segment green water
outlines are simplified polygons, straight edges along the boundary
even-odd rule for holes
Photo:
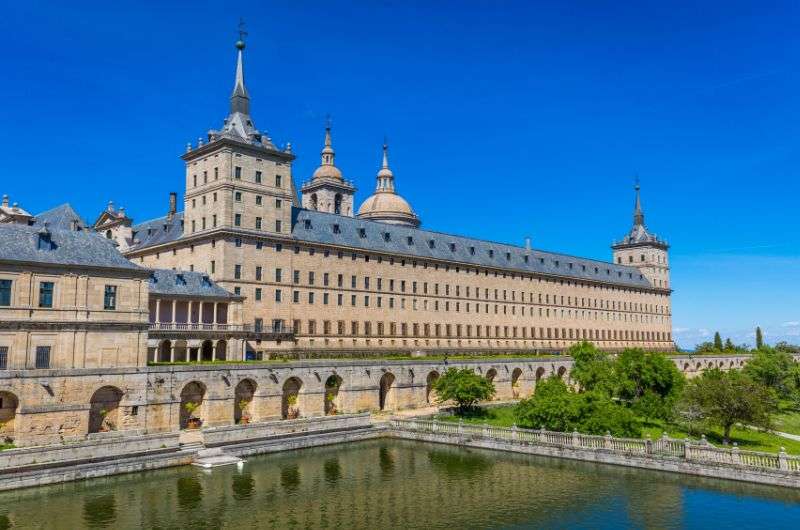
[[[253,457],[239,470],[234,466],[207,471],[185,467],[17,491],[0,494],[0,528],[34,529],[133,528],[175,529],[234,528],[447,528],[453,530],[463,528],[797,528],[800,523],[800,491],[568,461],[393,440],[379,440]]]

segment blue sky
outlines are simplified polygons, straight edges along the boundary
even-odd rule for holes
[[[6,2],[0,22],[3,81],[0,85],[0,191],[35,213],[68,200],[91,222],[110,198],[138,221],[164,214],[169,190],[183,191],[183,147],[222,123],[233,83],[236,29],[240,15],[247,21],[246,78],[256,125],[280,143],[291,141],[298,156],[294,169],[296,182],[306,180],[318,163],[325,115],[332,114],[338,166],[359,188],[357,203],[372,191],[384,135],[388,136],[398,189],[411,203],[427,228],[520,244],[529,234],[535,247],[609,260],[609,244],[631,226],[633,175],[640,174],[648,226],[672,244],[675,332],[682,346],[691,346],[717,329],[737,342],[748,341],[756,324],[762,325],[770,342],[783,338],[800,342],[800,228],[798,224],[800,108],[800,4],[793,2],[305,2],[77,3]]]

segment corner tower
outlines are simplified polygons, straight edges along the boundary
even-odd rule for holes
[[[321,164],[314,172],[311,180],[305,183],[301,188],[302,198],[302,206],[307,209],[332,213],[351,217],[354,215],[353,208],[353,197],[356,190],[352,184],[344,179],[340,170],[335,164],[335,152],[332,146],[330,121],[326,126],[324,144],[321,154]]]
[[[657,235],[649,233],[645,225],[645,220],[640,197],[640,187],[637,181],[635,188],[635,203],[632,229],[620,242],[616,242],[612,245],[613,259],[615,263],[633,266],[639,269],[642,273],[651,283],[655,287],[669,289],[670,283],[668,253],[669,246],[666,241],[659,239]]]
[[[276,147],[267,133],[259,132],[250,113],[250,97],[244,82],[243,52],[245,48],[244,32],[240,30],[240,39],[236,42],[237,58],[234,87],[230,98],[229,113],[219,130],[209,130],[205,143],[201,138],[194,147],[190,144],[182,157],[186,164],[186,187],[183,232],[185,236],[219,228],[231,228],[275,234],[289,234],[291,229],[291,206],[297,202],[291,172],[294,157],[289,143],[283,150]]]

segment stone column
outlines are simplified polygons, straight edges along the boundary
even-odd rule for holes
[[[155,323],[160,323],[161,298],[156,298],[156,306]]]
[[[212,340],[212,359],[211,357],[212,362],[216,360],[216,353],[218,340],[214,340],[213,342]],[[215,313],[216,311],[216,302],[215,304]]]
[[[170,362],[173,363],[175,362],[175,347],[174,342],[171,342],[170,345]]]
[[[213,323],[216,327],[218,315],[218,302],[214,302],[213,305]]]
[[[199,305],[198,322],[201,326],[200,327],[202,330],[203,318],[204,302],[200,300]]]
[[[193,300],[188,301],[188,310],[187,323],[191,325],[192,324],[193,304]],[[191,326],[188,327],[191,329]]]
[[[173,325],[173,329],[176,322],[176,310],[177,306],[176,301],[174,298],[171,303],[172,312],[171,317],[171,321]]]

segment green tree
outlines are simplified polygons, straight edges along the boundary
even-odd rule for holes
[[[797,370],[797,364],[789,353],[765,346],[760,349],[756,350],[751,358],[744,367],[743,372],[755,381],[773,390],[781,397],[788,397],[799,389],[792,374]]]
[[[537,384],[536,392],[533,396],[517,404],[515,411],[517,422],[521,427],[537,429],[543,427],[548,430],[565,432],[577,429],[581,419],[581,411],[575,393],[570,391],[565,382],[556,376],[551,376]]]
[[[638,420],[633,411],[611,400],[608,395],[602,392],[594,391],[579,394],[577,398],[577,405],[579,412],[579,422],[577,430],[582,433],[600,435],[610,432],[613,436],[632,437],[639,437],[641,433],[641,428]]]
[[[736,350],[736,346],[735,346],[730,338],[725,339],[724,347],[724,351],[727,352],[732,352]]]
[[[755,339],[755,346],[757,350],[759,350],[764,346],[763,341],[763,335],[760,326],[756,326]]]
[[[719,332],[717,331],[714,336],[714,347],[715,351],[719,351],[718,352],[723,350],[723,345],[721,337]]]
[[[715,353],[715,347],[713,342],[704,342],[699,344],[695,348],[694,352],[698,354],[711,353]]]
[[[437,396],[437,402],[442,403],[449,401],[453,401],[457,404],[459,412],[463,413],[475,407],[478,402],[491,399],[495,393],[494,384],[470,369],[462,369],[450,368],[441,377],[437,379],[433,386]]]
[[[700,417],[708,423],[720,426],[723,430],[724,443],[730,442],[730,432],[733,425],[740,422],[766,428],[770,427],[770,416],[775,407],[768,388],[748,377],[740,371],[734,370],[723,372],[718,369],[705,371],[700,377],[690,380],[686,387],[682,400],[677,408],[700,411]]]
[[[636,413],[648,418],[669,419],[685,382],[685,378],[672,361],[662,353],[649,353],[637,348],[630,348],[623,351],[617,358],[614,368],[614,376],[616,384],[616,396],[622,401],[630,406]]]
[[[568,349],[567,354],[573,358],[573,364],[570,374],[570,378],[578,383],[582,390],[601,390],[610,394],[613,390],[613,363],[607,353],[600,350],[591,343],[586,341],[581,341]]]

